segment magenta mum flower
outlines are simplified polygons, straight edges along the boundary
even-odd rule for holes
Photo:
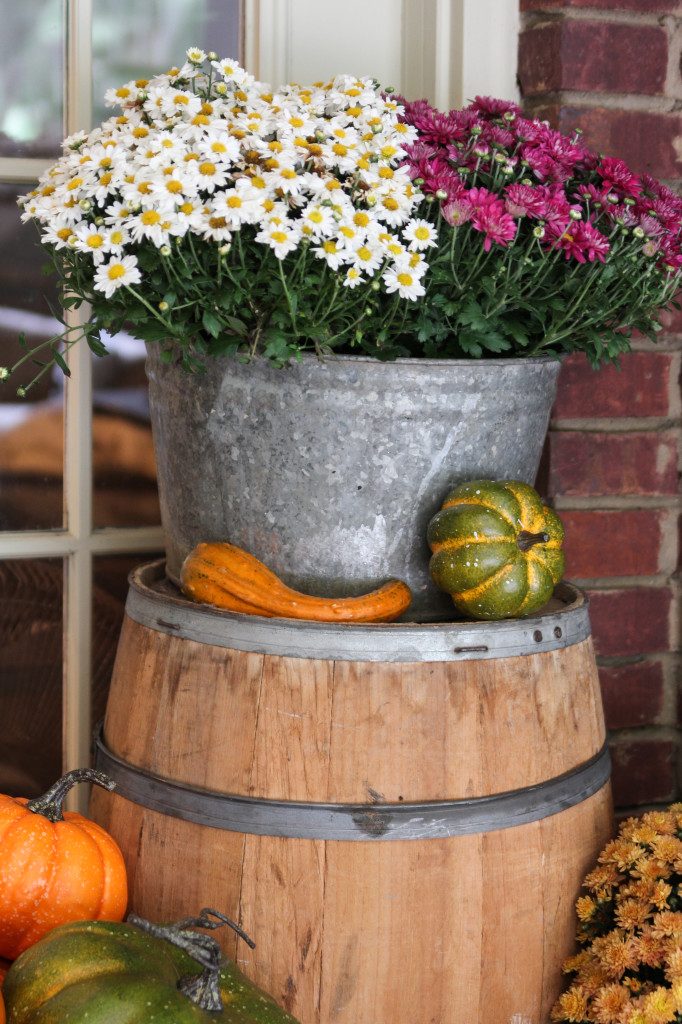
[[[489,251],[493,242],[506,246],[508,241],[512,240],[516,235],[517,225],[513,218],[505,211],[503,201],[499,201],[483,206],[476,210],[472,218],[472,226],[478,230],[485,233],[484,247],[485,251]]]
[[[638,176],[632,173],[626,164],[621,160],[605,156],[596,167],[596,171],[603,179],[605,188],[619,190],[622,195],[634,197],[639,196],[642,190],[642,184]]]
[[[546,204],[545,197],[536,189],[531,186],[520,184],[511,184],[505,188],[505,206],[508,213],[514,217],[528,216],[537,219],[544,218],[546,211]]]
[[[559,223],[547,224],[546,240],[549,244],[545,248],[552,249],[557,248],[563,250],[567,259],[573,258],[584,264],[588,259],[591,263],[596,259],[604,263],[610,248],[608,239],[597,230],[590,222],[571,221],[563,229]]]
[[[480,113],[497,118],[501,117],[506,113],[511,113],[519,117],[522,113],[521,108],[512,101],[499,100],[488,96],[484,97],[476,96],[470,108]]]

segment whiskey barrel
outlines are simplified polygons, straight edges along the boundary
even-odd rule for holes
[[[253,953],[228,934],[221,939],[227,952],[304,1024],[461,1024],[465,1022],[544,1024],[562,984],[561,963],[574,950],[575,904],[583,878],[612,832],[610,768],[586,596],[566,582],[540,615],[526,620],[477,623],[334,625],[245,616],[187,602],[164,574],[163,563],[152,563],[133,573],[103,731],[96,739],[97,765],[117,780],[116,793],[94,792],[90,812],[121,844],[130,875],[131,911],[151,919],[179,919],[211,905],[233,917],[257,943]]]

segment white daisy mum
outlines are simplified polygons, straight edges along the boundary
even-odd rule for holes
[[[94,277],[94,288],[104,293],[106,298],[110,298],[119,288],[140,283],[141,275],[135,256],[129,255],[120,257],[114,257],[109,262],[101,264],[96,271]]]

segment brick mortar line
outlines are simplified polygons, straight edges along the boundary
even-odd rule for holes
[[[663,434],[667,432],[676,433],[682,426],[682,421],[678,418],[648,417],[606,417],[602,418],[594,417],[578,417],[574,418],[551,419],[549,429],[558,433],[578,432],[585,433],[628,434],[632,433]]]
[[[678,662],[679,658],[675,652],[666,651],[653,654],[620,655],[602,656],[600,655],[596,657],[597,666],[607,669],[610,668],[625,668],[643,664],[658,663],[662,661],[675,665]]]
[[[616,819],[616,825],[617,827],[622,823],[633,817],[639,818],[644,814],[651,811],[658,811],[665,810],[675,801],[667,800],[662,800],[658,802],[649,801],[640,805],[619,805],[615,807]]]
[[[574,107],[588,111],[598,108],[616,112],[649,114],[654,113],[674,116],[682,111],[682,98],[674,95],[595,92],[572,90],[555,90],[522,97],[523,106],[532,116],[533,108],[545,106]]]
[[[570,577],[570,581],[581,589],[588,591],[597,590],[601,592],[610,591],[619,591],[645,588],[650,589],[668,589],[675,581],[672,573],[667,574],[634,576],[619,576],[590,578]]]
[[[652,510],[671,511],[682,510],[682,495],[614,495],[566,496],[560,494],[551,496],[552,506],[557,512],[566,511],[603,511]]]
[[[674,725],[648,725],[644,726],[629,727],[622,729],[608,729],[609,742],[618,742],[622,740],[638,739],[653,740],[672,740],[675,746],[679,749],[682,742],[679,731]]]
[[[612,9],[592,8],[583,9],[579,8],[568,7],[558,11],[526,11],[521,14],[520,25],[522,31],[535,29],[569,21],[582,21],[630,25],[635,28],[644,26],[667,28],[666,22],[671,21],[673,30],[676,23],[682,21],[678,16],[671,12],[655,12],[621,11]]]

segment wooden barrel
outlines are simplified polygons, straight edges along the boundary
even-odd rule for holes
[[[305,1024],[545,1024],[562,983],[561,963],[574,950],[575,904],[583,878],[612,832],[610,769],[586,597],[566,582],[540,616],[525,620],[488,623],[333,625],[237,615],[187,602],[164,576],[161,562],[133,573],[104,727],[96,742],[97,766],[117,780],[117,792],[94,791],[90,813],[115,836],[124,851],[130,878],[130,910],[153,919],[180,919],[210,905],[233,917],[256,942],[254,953],[226,933],[221,942],[247,973]]]

